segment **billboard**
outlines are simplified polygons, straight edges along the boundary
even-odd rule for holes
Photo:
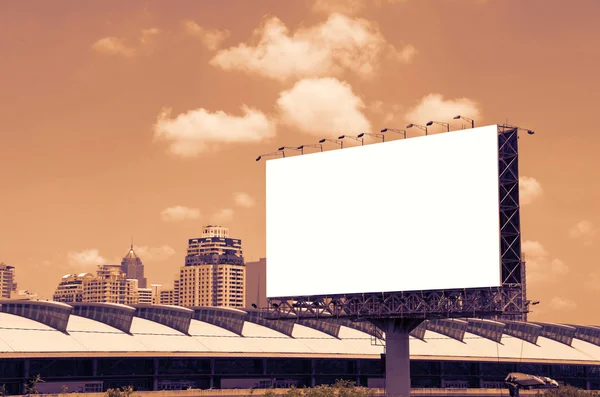
[[[498,156],[497,125],[483,127],[270,160],[266,164],[266,218],[267,298],[282,297],[492,287],[501,285]]]

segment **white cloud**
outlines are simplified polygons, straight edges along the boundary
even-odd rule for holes
[[[525,205],[529,204],[538,198],[542,196],[543,192],[541,185],[535,178],[526,176],[521,176],[519,179],[519,199],[521,205]]]
[[[238,192],[234,193],[234,198],[235,204],[241,207],[249,208],[254,206],[255,205],[255,201],[251,196],[246,193],[241,192]]]
[[[388,56],[389,57],[394,60],[401,63],[409,63],[413,60],[417,53],[417,49],[411,45],[407,45],[400,50],[397,50],[394,46],[390,45],[389,47]]]
[[[317,78],[301,80],[290,89],[281,93],[277,101],[282,123],[295,127],[305,133],[327,137],[335,137],[341,134],[355,134],[370,131],[371,125],[362,112],[365,106],[361,98],[354,94],[350,85],[333,78]]]
[[[107,55],[117,55],[131,58],[138,55],[142,50],[147,54],[151,52],[152,47],[156,42],[157,38],[161,32],[161,29],[156,28],[141,29],[138,39],[137,45],[126,45],[124,40],[118,37],[112,36],[105,37],[98,40],[92,45],[92,49],[100,53]]]
[[[597,233],[597,229],[590,221],[584,220],[579,222],[569,230],[569,237],[573,239],[581,239],[585,245],[592,245]]]
[[[405,116],[405,120],[409,123],[419,124],[423,125],[429,121],[434,120],[432,121],[448,122],[452,121],[454,116],[461,115],[476,120],[480,119],[480,112],[477,103],[471,99],[465,98],[452,99],[445,100],[441,94],[434,93],[426,96],[414,107],[409,110]]]
[[[276,136],[276,123],[259,110],[253,109],[243,105],[242,110],[242,117],[229,114],[222,111],[212,112],[202,108],[183,113],[173,118],[170,117],[170,109],[165,110],[159,114],[154,130],[156,139],[170,141],[169,149],[171,153],[184,157],[192,157],[208,150],[215,149],[218,143],[247,143],[258,142]]]
[[[291,33],[284,23],[276,17],[267,17],[254,33],[254,45],[242,43],[237,46],[219,51],[211,61],[212,65],[227,71],[236,70],[260,75],[281,81],[311,77],[338,76],[346,69],[362,77],[371,77],[376,74],[381,57],[387,53],[397,53],[396,49],[388,44],[376,25],[366,20],[358,18],[354,19],[334,12],[325,22],[309,27],[302,27]],[[409,60],[412,46],[399,52],[403,61]]]
[[[400,115],[400,111],[403,110],[401,106],[397,104],[391,104],[385,103],[381,101],[375,101],[370,103],[367,110],[371,113],[376,116],[380,119],[383,126],[388,128],[392,128],[398,123],[403,122],[403,115]]]
[[[550,305],[550,307],[555,310],[572,310],[576,308],[578,306],[572,300],[564,299],[559,297],[555,297],[551,300]]]
[[[110,55],[118,55],[126,57],[133,57],[136,53],[135,49],[132,48],[125,45],[122,39],[112,36],[108,36],[110,37],[105,37],[98,40],[92,45],[92,49],[100,53]]]
[[[200,210],[195,208],[191,208],[183,206],[178,205],[178,206],[169,207],[161,211],[161,217],[163,221],[169,221],[174,222],[188,220],[194,220],[200,218]]]
[[[524,241],[522,244],[522,250],[525,254],[526,268],[526,274],[527,282],[532,284],[541,283],[552,283],[556,282],[569,273],[569,268],[564,262],[557,258],[551,258],[548,252],[539,241]]]
[[[218,211],[211,217],[211,222],[214,223],[221,225],[225,225],[229,223],[233,220],[233,216],[234,212],[232,209],[222,209]]]
[[[67,254],[70,265],[79,269],[84,268],[88,269],[96,266],[106,264],[106,260],[100,255],[99,250],[95,249],[87,249],[80,251],[71,251]]]
[[[134,250],[137,255],[144,261],[164,261],[170,258],[175,254],[175,250],[171,247],[167,245],[157,246],[159,247],[139,246],[134,246]]]
[[[230,32],[227,30],[220,31],[222,30],[204,28],[195,22],[191,20],[184,20],[182,24],[186,32],[191,35],[199,39],[203,44],[206,48],[212,51],[216,51],[221,46],[222,42],[230,36]]]

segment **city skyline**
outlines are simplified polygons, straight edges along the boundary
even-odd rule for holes
[[[564,8],[562,2],[472,1],[454,2],[378,1],[370,8],[357,0],[336,8],[336,1],[229,3],[182,2],[176,10],[155,1],[79,5],[71,0],[44,5],[28,1],[0,4],[0,25],[5,33],[0,45],[5,57],[0,73],[8,78],[0,98],[2,122],[0,155],[0,179],[9,193],[0,195],[0,261],[15,267],[18,287],[49,297],[63,274],[94,271],[99,262],[119,264],[131,234],[143,245],[133,247],[143,261],[148,282],[168,285],[183,264],[188,238],[199,235],[203,224],[224,223],[243,240],[247,262],[264,257],[264,164],[254,162],[256,156],[287,146],[316,143],[319,139],[404,126],[408,122],[423,123],[430,119],[451,122],[454,130],[462,126],[451,118],[458,112],[474,118],[479,125],[507,122],[537,131],[535,136],[520,140],[523,247],[528,263],[528,297],[541,301],[529,319],[571,323],[600,324],[600,317],[589,297],[600,289],[600,273],[597,269],[600,218],[597,159],[600,137],[594,133],[594,105],[599,102],[595,72],[600,65],[600,51],[592,45],[600,39],[592,17],[600,12],[598,2],[582,1],[578,7]],[[306,63],[293,57],[299,47]],[[185,129],[186,123],[204,128]],[[510,21],[501,29],[498,20]]]

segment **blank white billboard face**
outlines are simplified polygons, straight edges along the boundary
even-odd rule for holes
[[[498,149],[497,129],[496,125],[478,128],[277,159],[266,161],[267,297],[280,297],[464,288],[500,286],[501,280],[499,214]]]

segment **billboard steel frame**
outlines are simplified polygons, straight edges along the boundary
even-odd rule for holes
[[[506,125],[498,125],[498,158],[500,239],[501,255],[501,287],[395,292],[308,296],[298,296],[267,298],[268,307],[263,313],[266,318],[277,320],[308,318],[337,318],[342,317],[357,321],[384,319],[428,319],[473,317],[490,318],[520,318],[527,313],[529,304],[524,295],[524,286],[521,279],[522,272],[519,191],[518,143],[519,127]]]

